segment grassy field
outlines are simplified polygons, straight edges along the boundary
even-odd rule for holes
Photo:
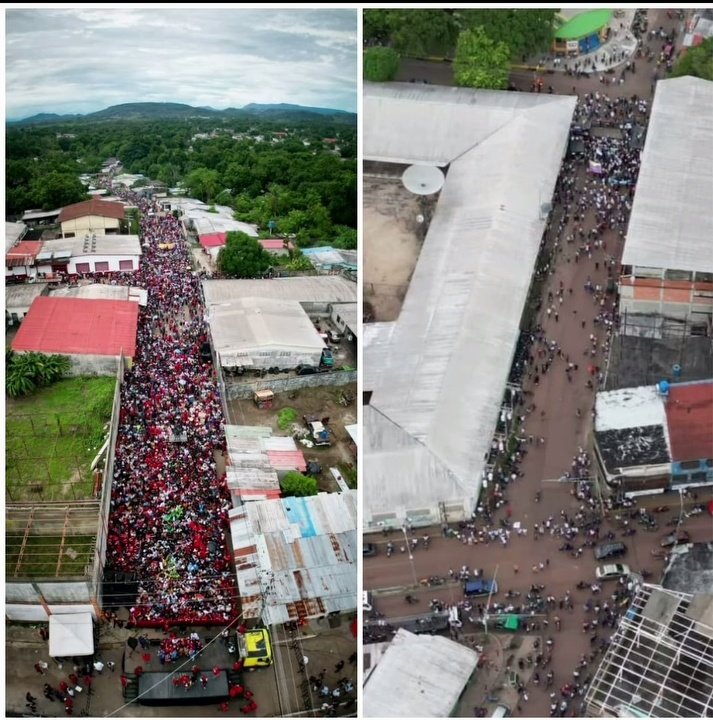
[[[19,568],[16,569],[22,543],[22,536],[7,536],[6,541],[6,578],[19,577],[60,577],[84,575],[86,566],[92,561],[96,536],[71,536],[66,539],[60,565],[58,570],[58,560],[62,537],[56,535],[36,536],[30,535],[27,540]]]
[[[25,398],[7,400],[6,421],[6,487],[7,499],[12,501],[45,500],[72,500],[92,497],[93,483],[89,467],[105,437],[104,427],[110,420],[115,383],[112,377],[95,378],[75,378],[63,380],[47,388],[43,388]]]

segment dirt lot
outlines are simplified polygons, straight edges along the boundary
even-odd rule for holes
[[[303,448],[306,460],[315,460],[322,465],[323,470],[319,480],[320,491],[335,492],[340,490],[329,471],[329,467],[340,467],[344,476],[344,466],[356,468],[356,460],[350,449],[351,441],[344,425],[356,424],[357,420],[357,409],[355,400],[357,392],[356,383],[340,387],[305,388],[287,393],[276,394],[272,409],[259,410],[251,400],[236,400],[229,402],[229,421],[233,424],[270,426],[276,436],[293,434],[288,430],[284,431],[280,430],[277,423],[279,410],[289,407],[297,411],[296,425],[302,428],[302,415],[316,415],[320,417],[328,417],[332,438],[332,446],[326,447]],[[351,400],[346,407],[338,403],[344,392]]]
[[[427,221],[421,224],[417,223],[417,216],[430,213],[424,211],[424,203],[431,203],[407,191],[398,179],[389,179],[370,176],[364,176],[364,262],[364,299],[371,307],[369,321],[392,321],[398,317],[408,286],[420,252]]]

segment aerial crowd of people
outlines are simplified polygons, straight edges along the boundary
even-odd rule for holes
[[[217,476],[214,452],[225,450],[221,402],[212,364],[201,357],[201,346],[207,340],[200,280],[190,269],[190,260],[177,218],[136,197],[127,197],[140,207],[143,254],[140,268],[129,281],[148,291],[147,305],[140,313],[136,355],[132,367],[126,371],[121,393],[121,409],[112,488],[107,557],[108,572],[123,572],[139,585],[137,597],[131,600],[130,621],[137,626],[166,626],[173,624],[225,625],[237,616],[237,590],[227,542],[230,497],[224,482]]]

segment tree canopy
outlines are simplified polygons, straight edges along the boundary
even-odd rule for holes
[[[364,38],[367,44],[389,45],[403,56],[416,57],[455,57],[459,35],[463,31],[481,27],[487,37],[496,43],[503,43],[507,46],[509,59],[518,60],[546,49],[552,39],[557,13],[557,9],[421,9],[387,10],[367,9],[363,10],[364,22]]]
[[[242,232],[236,231],[227,233],[226,244],[219,252],[217,262],[220,271],[234,278],[254,278],[262,276],[271,265],[272,259],[270,255],[255,238],[249,236]]]
[[[12,216],[34,207],[51,209],[86,198],[86,190],[77,179],[80,173],[97,173],[106,158],[119,157],[127,173],[139,173],[173,187],[181,180],[191,193],[206,201],[232,206],[238,219],[266,228],[272,219],[276,232],[295,233],[298,245],[334,244],[335,238],[346,238],[341,228],[357,229],[357,200],[356,127],[349,124],[317,120],[280,121],[254,118],[153,120],[87,122],[71,121],[50,125],[8,126],[6,138],[6,182],[7,214]]]
[[[454,64],[454,77],[457,85],[466,87],[496,89],[507,89],[510,70],[509,49],[504,43],[491,40],[480,26],[470,30],[463,31],[459,36]]]
[[[365,80],[375,82],[384,82],[394,80],[398,72],[399,66],[399,56],[397,52],[391,48],[385,47],[373,47],[365,50],[363,59],[364,77]]]
[[[698,46],[689,48],[680,58],[675,65],[671,74],[672,77],[693,76],[707,80],[713,81],[713,37],[705,40]]]
[[[311,496],[318,494],[318,484],[316,479],[312,477],[303,475],[296,471],[291,471],[286,473],[281,483],[283,493],[288,496]]]

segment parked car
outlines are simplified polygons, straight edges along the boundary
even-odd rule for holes
[[[330,348],[324,348],[322,351],[321,359],[320,363],[326,367],[333,367],[335,362],[334,357],[332,352]]]
[[[605,560],[624,556],[627,552],[627,546],[621,542],[612,542],[599,545],[594,548],[594,555],[597,560]]]
[[[596,575],[597,579],[601,580],[616,579],[623,576],[629,576],[631,571],[628,565],[619,563],[609,564],[601,565],[596,568]]]
[[[377,545],[373,543],[363,543],[363,557],[374,557],[377,553]]]
[[[328,328],[327,333],[328,341],[336,344],[341,342],[342,336],[339,332],[329,329]]]
[[[467,581],[464,586],[464,595],[469,596],[480,596],[493,594],[497,594],[498,590],[498,586],[496,580],[478,579],[476,580]]]
[[[296,366],[296,371],[297,375],[306,375],[318,373],[318,369],[311,365],[301,364]]]
[[[689,533],[683,530],[676,532],[670,533],[663,537],[659,545],[664,548],[683,543],[688,543],[691,541]]]

